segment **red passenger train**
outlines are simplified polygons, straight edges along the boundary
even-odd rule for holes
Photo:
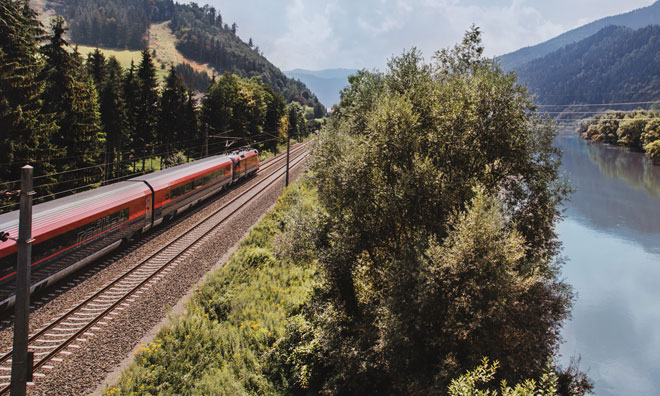
[[[49,266],[58,268],[41,279],[32,277],[31,292],[53,283],[119,246],[122,241],[126,241],[173,217],[243,178],[256,173],[259,168],[258,151],[253,149],[245,149],[226,155],[214,156],[120,182],[33,206],[32,247],[32,271]],[[0,286],[14,281],[17,251],[17,244],[12,240],[0,243]],[[6,231],[13,237],[17,237],[19,212],[15,211],[0,215],[0,231]],[[12,304],[14,297],[0,301],[0,309]]]

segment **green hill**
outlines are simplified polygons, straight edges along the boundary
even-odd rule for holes
[[[653,101],[660,99],[660,39],[660,25],[654,25],[636,30],[614,26],[606,27],[593,36],[562,48],[543,57],[518,68],[519,80],[527,85],[537,96],[537,103],[542,104],[564,105],[586,103],[590,104]],[[559,106],[552,111],[560,111]]]
[[[43,12],[54,12],[64,16],[70,28],[71,42],[81,45],[119,50],[141,50],[145,48],[156,49],[155,58],[163,64],[179,61],[191,64],[195,70],[212,70],[216,73],[232,72],[242,77],[259,76],[289,101],[297,101],[304,105],[312,106],[318,102],[316,96],[301,82],[289,78],[265,58],[252,42],[246,43],[237,34],[237,25],[225,23],[220,13],[213,7],[207,5],[200,7],[196,3],[180,4],[170,0],[70,0],[46,1],[40,0]],[[153,29],[158,29],[161,45],[164,37],[171,36],[177,54],[160,54],[161,50],[155,47]]]

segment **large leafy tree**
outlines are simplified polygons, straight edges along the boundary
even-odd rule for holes
[[[497,376],[514,383],[526,378],[539,378],[557,350],[560,326],[570,311],[571,289],[559,280],[556,258],[559,247],[554,228],[560,217],[559,207],[567,191],[559,175],[560,153],[552,146],[553,128],[537,116],[527,89],[516,84],[516,75],[503,73],[493,61],[483,57],[479,30],[473,27],[458,46],[437,53],[432,64],[425,63],[416,49],[390,60],[386,74],[361,72],[351,78],[333,122],[316,140],[311,168],[322,206],[316,241],[323,279],[308,317],[316,328],[293,331],[293,339],[308,340],[281,355],[299,357],[307,367],[286,383],[290,391],[311,394],[445,394],[451,379],[478,365],[484,355],[502,363]]]
[[[8,0],[0,2],[0,131],[0,156],[4,164],[0,168],[0,181],[13,181],[20,178],[20,167],[26,164],[34,165],[36,176],[52,173],[54,169],[51,161],[57,153],[50,141],[57,130],[52,114],[43,111],[41,97],[44,86],[44,80],[40,72],[43,66],[39,53],[39,38],[44,34],[41,25],[36,19],[36,15],[29,7],[28,0]],[[16,185],[0,185],[0,189],[17,189]],[[47,193],[50,189],[42,190],[40,194]]]

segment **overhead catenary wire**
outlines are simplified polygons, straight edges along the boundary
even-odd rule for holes
[[[110,179],[103,180],[50,194],[39,197],[34,197],[35,201],[47,201],[55,199],[63,195],[81,190],[94,188],[110,184],[120,180],[153,172],[155,170],[153,169],[147,169]],[[56,185],[71,183],[85,179],[86,178],[79,178],[79,179],[59,181],[59,182],[36,186],[37,188],[41,188]],[[0,206],[0,212],[2,212],[6,209],[18,206],[18,202],[3,206]],[[119,164],[123,162],[134,162],[138,158],[131,158],[131,159],[111,163],[114,164]],[[259,141],[259,143],[264,143],[281,139],[278,137],[273,138]],[[80,169],[97,168],[104,166],[106,164],[102,164],[92,167],[82,168]],[[210,146],[218,146],[225,143],[224,142],[211,144]],[[59,174],[44,175],[40,177],[51,177]],[[192,146],[191,148],[200,148],[204,146]],[[143,157],[146,158],[153,158],[153,156]],[[224,154],[236,150],[233,150],[223,153]],[[206,157],[201,157],[197,160],[205,158]],[[241,138],[247,140],[247,137]],[[214,155],[222,155],[220,154],[211,154]]]
[[[38,180],[58,176],[93,169],[101,169],[106,166],[111,166],[134,162],[138,162],[142,160],[153,159],[158,156],[164,155],[168,153],[167,151],[160,152],[138,157],[132,157],[118,161],[102,163],[85,167],[66,170],[38,176],[33,179]],[[203,149],[204,144],[201,145],[196,145],[179,148],[177,150]],[[69,183],[80,179],[74,180],[67,180],[45,185],[43,184],[35,187],[41,187],[65,183]],[[280,139],[279,137],[272,139],[261,140],[251,139],[258,143],[264,143]],[[249,137],[217,137],[220,139],[243,139],[248,141]],[[0,184],[4,184],[8,185],[13,184],[20,183],[20,180],[15,180],[11,181],[2,181]],[[208,146],[211,147],[221,146],[225,144],[225,142],[218,142],[216,143],[209,143]],[[188,141],[198,141],[201,139],[196,139]]]

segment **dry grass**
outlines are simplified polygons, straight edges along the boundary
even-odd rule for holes
[[[187,59],[175,48],[176,38],[169,27],[169,20],[158,24],[151,24],[149,31],[149,47],[151,51],[156,50],[155,62],[158,69],[164,64],[167,69],[171,63],[175,65],[185,62],[189,64],[197,71],[206,71],[211,76],[214,72],[212,68],[206,64],[201,64],[191,60]]]

